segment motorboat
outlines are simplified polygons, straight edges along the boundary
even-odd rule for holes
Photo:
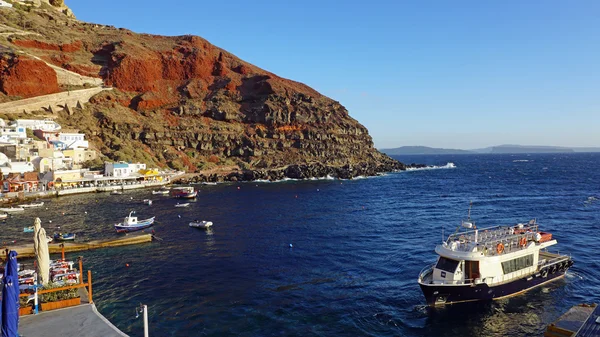
[[[143,202],[144,204],[148,205],[152,205],[152,200],[148,199],[144,199]]]
[[[191,204],[189,203],[178,203],[174,206],[177,207],[187,207]]]
[[[2,213],[4,214],[0,214],[0,220],[3,220],[8,218],[8,214],[6,213]]]
[[[42,207],[44,204],[43,200],[42,202],[19,205],[19,207],[23,208],[27,208]]]
[[[169,190],[155,190],[151,192],[153,193],[151,194],[156,195],[167,195],[169,194]]]
[[[49,236],[46,236],[47,242],[47,243],[51,243],[53,240],[53,238]]]
[[[23,230],[23,232],[28,233],[33,233],[34,231],[34,226],[27,226],[29,227],[24,227]]]
[[[507,226],[497,226],[479,229],[470,219],[461,224],[453,234],[434,249],[439,256],[436,263],[424,268],[418,276],[418,282],[428,305],[433,306],[462,302],[499,299],[520,293],[563,277],[574,262],[570,256],[549,252],[547,248],[558,243],[550,233],[540,231],[535,219],[527,223]]]
[[[76,236],[76,234],[72,233],[55,233],[54,236],[54,240],[59,241],[74,241]]]
[[[123,193],[124,192],[120,191],[115,190],[110,193],[112,195],[122,195]]]
[[[207,229],[213,225],[214,224],[210,221],[200,221],[196,220],[194,221],[189,223],[189,226],[195,228],[203,229]]]
[[[20,207],[11,207],[13,206],[6,208],[0,208],[0,212],[20,212],[25,210],[24,208]]]
[[[196,197],[197,195],[197,191],[192,187],[175,187],[171,189],[172,196],[176,198],[192,199]]]
[[[128,216],[125,217],[123,223],[115,224],[114,226],[117,232],[121,233],[124,232],[124,233],[129,232],[141,230],[152,226],[155,220],[155,216],[144,220],[140,220],[135,216],[132,215],[136,212],[135,211],[131,211]]]

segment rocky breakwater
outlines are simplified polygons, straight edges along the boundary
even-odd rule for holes
[[[93,145],[111,160],[141,161],[154,165],[201,173],[208,178],[215,168],[227,168],[221,175],[209,179],[240,180],[323,177],[328,175],[343,178],[375,174],[379,172],[404,169],[403,165],[376,150],[367,129],[352,117],[340,103],[322,95],[304,84],[283,78],[250,64],[196,36],[168,37],[134,33],[127,30],[63,19],[57,15],[39,14],[33,11],[30,18],[37,26],[42,38],[16,37],[9,42],[55,65],[86,75],[97,75],[116,90],[97,94],[85,108],[68,115],[61,112],[59,121],[63,126],[76,128],[85,133]],[[70,48],[74,41],[82,41]]]

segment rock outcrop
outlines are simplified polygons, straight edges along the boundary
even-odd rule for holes
[[[42,61],[33,59],[22,55],[17,55],[6,53],[0,58],[0,91],[9,96],[18,96],[23,98],[27,98],[42,95],[55,93],[59,92],[56,72]]]
[[[377,151],[366,128],[352,118],[340,103],[322,95],[304,84],[283,78],[250,64],[196,36],[168,37],[134,33],[125,29],[74,21],[58,14],[50,15],[46,12],[32,11],[27,18],[34,23],[41,37],[18,36],[4,42],[10,48],[18,48],[62,68],[87,76],[99,77],[115,90],[96,95],[85,108],[69,114],[60,113],[61,122],[66,127],[75,127],[89,135],[90,141],[112,160],[138,160],[190,171],[208,170],[218,166],[231,168],[231,174],[221,178],[230,180],[265,179],[275,180],[279,177],[303,178],[324,176],[351,177],[405,168],[402,164]],[[1,23],[12,18],[8,16],[0,19]]]

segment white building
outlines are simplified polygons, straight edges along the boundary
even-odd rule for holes
[[[115,163],[110,163],[106,162],[105,165],[105,175],[112,177],[128,177],[133,174],[137,173],[141,170],[146,169],[146,164],[138,163],[127,163],[123,162]]]
[[[61,129],[60,125],[54,121],[50,119],[38,120],[23,119],[19,119],[12,123],[13,125],[24,127],[33,130],[41,130],[47,132],[55,132]]]
[[[7,126],[0,128],[0,135],[1,141],[5,143],[18,144],[20,140],[23,140],[27,138],[26,130],[24,127],[14,126],[15,127]]]
[[[83,148],[87,149],[89,146],[89,142],[84,139],[85,138],[85,134],[79,133],[59,133],[58,138],[58,140],[66,144],[66,149],[70,149]]]
[[[34,165],[30,162],[8,162],[1,166],[0,165],[0,170],[2,173],[2,175],[7,175],[10,173],[18,173],[22,174],[26,172],[33,172],[34,170]]]

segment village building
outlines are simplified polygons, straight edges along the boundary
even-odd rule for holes
[[[135,173],[137,174],[141,170],[146,170],[146,164],[140,163],[125,163],[127,162],[110,163],[106,162],[105,165],[105,175],[108,177],[128,177]]]
[[[28,192],[37,191],[39,188],[39,183],[38,174],[35,172],[27,172],[22,174],[16,173],[11,173],[3,180],[2,185],[3,192]]]

